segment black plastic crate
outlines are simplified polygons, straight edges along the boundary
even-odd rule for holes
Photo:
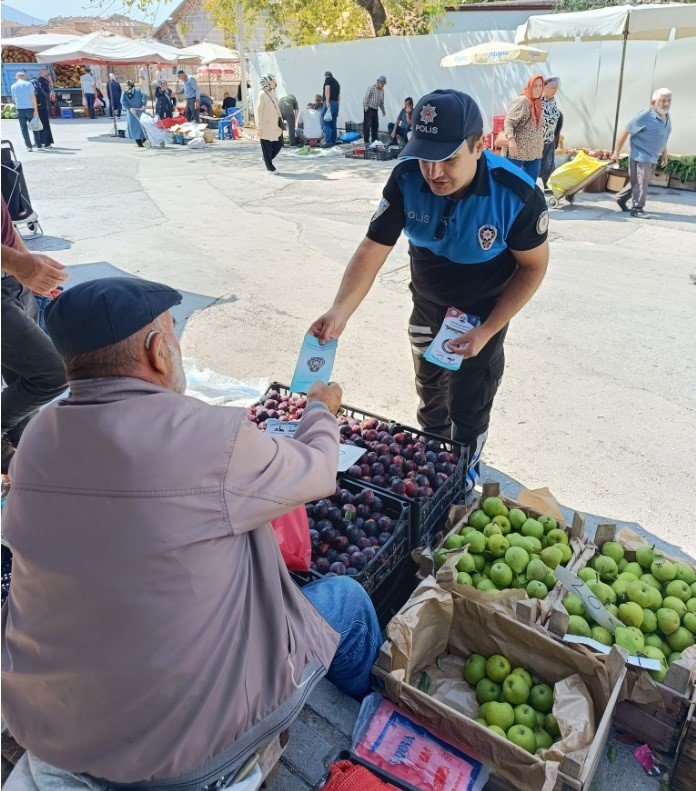
[[[387,161],[398,157],[398,150],[389,148],[385,150],[375,149],[370,149],[366,149],[364,158],[371,160]]]
[[[373,418],[384,424],[384,429],[390,433],[409,432],[426,440],[433,440],[439,443],[441,449],[458,455],[458,461],[454,471],[443,485],[429,498],[415,498],[398,495],[383,487],[370,483],[359,481],[383,495],[399,499],[409,504],[410,510],[410,532],[411,548],[432,545],[436,534],[443,528],[450,506],[454,503],[464,502],[466,495],[466,473],[468,469],[468,448],[464,448],[461,443],[397,422],[389,418],[348,405],[342,405],[338,418],[348,416],[360,419]],[[275,390],[283,394],[289,394],[291,389],[285,384],[273,382],[267,391]]]
[[[360,132],[362,135],[363,124],[362,122],[358,122],[346,121],[345,126],[345,132]]]

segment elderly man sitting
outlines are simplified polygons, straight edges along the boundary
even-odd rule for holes
[[[335,489],[339,436],[336,417],[342,394],[337,384],[313,386],[295,438],[271,438],[248,421],[246,410],[209,405],[183,394],[186,382],[170,309],[183,299],[177,291],[160,284],[128,278],[110,278],[73,286],[46,308],[46,329],[65,361],[71,390],[69,397],[46,407],[29,425],[11,466],[13,485],[4,513],[4,536],[14,555],[13,580],[2,618],[3,718],[18,742],[27,748],[37,788],[60,779],[69,788],[140,788],[185,791],[224,786],[252,754],[286,728],[299,713],[314,685],[324,675],[354,697],[364,696],[380,637],[374,609],[361,586],[344,576],[323,580],[299,590],[288,576],[269,521],[306,502],[331,494]]]

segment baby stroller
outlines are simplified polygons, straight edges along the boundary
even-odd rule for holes
[[[1,140],[2,194],[5,200],[9,213],[14,225],[18,228],[24,223],[34,236],[43,235],[43,231],[39,222],[38,215],[32,206],[22,166],[16,156],[12,142],[8,140]]]

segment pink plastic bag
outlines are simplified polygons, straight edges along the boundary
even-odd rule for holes
[[[289,571],[305,572],[309,570],[311,558],[311,545],[309,533],[309,524],[305,507],[302,505],[271,522],[280,548],[281,554]]]

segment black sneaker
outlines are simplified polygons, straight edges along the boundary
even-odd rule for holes
[[[634,208],[630,210],[630,212],[632,217],[644,219],[653,219],[653,216],[645,212],[643,208]]]
[[[616,199],[616,201],[619,206],[623,212],[628,212],[629,210],[628,205],[627,207],[628,198],[624,198],[626,199]]]

